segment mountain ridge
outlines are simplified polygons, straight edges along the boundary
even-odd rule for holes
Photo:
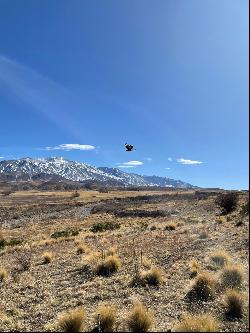
[[[142,175],[134,173],[127,173],[117,168],[103,167],[96,167],[83,162],[73,161],[60,157],[36,158],[25,157],[20,159],[4,160],[0,161],[0,179],[5,180],[23,180],[46,179],[52,177],[59,181],[64,179],[76,182],[85,182],[94,181],[108,185],[110,184],[120,186],[136,186],[140,187],[147,186],[152,186],[180,188],[197,188],[197,187],[183,181],[154,175],[152,176]]]

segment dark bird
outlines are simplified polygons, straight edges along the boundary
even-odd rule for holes
[[[125,144],[126,151],[131,151],[135,150],[134,146],[130,144],[126,143]]]

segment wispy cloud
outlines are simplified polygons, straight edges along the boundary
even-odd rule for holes
[[[173,161],[172,157],[168,157],[168,161],[172,162]]]
[[[143,165],[143,162],[139,161],[127,161],[129,162],[118,163],[118,167],[123,168],[133,168],[137,166]]]
[[[169,167],[164,168],[167,170],[168,170],[172,169]]]
[[[95,148],[95,147],[91,145],[73,144],[62,144],[57,146],[51,147],[47,147],[44,149],[49,150],[62,150],[66,151],[75,150],[80,150],[84,151],[89,150],[94,150]]]
[[[2,156],[0,156],[0,159],[4,159],[4,157]]]
[[[200,164],[204,163],[202,161],[192,160],[182,158],[178,158],[180,159],[177,159],[177,162],[182,164],[185,165],[193,165]]]
[[[152,158],[148,157],[145,159],[148,161],[152,161]]]

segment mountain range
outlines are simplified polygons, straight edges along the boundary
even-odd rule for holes
[[[59,182],[65,180],[84,183],[93,182],[107,186],[130,186],[143,187],[148,186],[180,188],[197,188],[194,186],[185,182],[164,177],[139,175],[135,173],[127,173],[117,168],[99,167],[95,167],[87,164],[65,159],[62,157],[40,158],[35,159],[30,157],[13,160],[4,160],[0,162],[0,180],[5,181],[18,181],[41,180],[51,180]]]

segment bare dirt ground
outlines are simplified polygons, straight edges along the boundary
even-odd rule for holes
[[[68,309],[83,307],[86,311],[88,332],[94,328],[94,311],[101,302],[110,302],[118,307],[117,331],[127,330],[125,317],[132,306],[134,300],[141,300],[154,314],[155,320],[153,331],[166,331],[172,328],[185,314],[209,312],[218,319],[221,332],[241,332],[248,331],[248,301],[245,307],[243,318],[231,322],[224,316],[223,293],[218,293],[212,301],[196,303],[188,302],[185,297],[192,282],[190,275],[189,265],[192,260],[197,260],[203,270],[218,276],[219,272],[212,270],[209,260],[209,255],[216,250],[224,250],[231,256],[234,263],[242,266],[244,273],[243,293],[247,298],[248,290],[248,216],[240,215],[240,205],[248,200],[247,193],[241,193],[237,210],[225,217],[220,218],[220,209],[213,203],[217,194],[207,192],[203,195],[197,195],[196,191],[148,192],[120,192],[100,193],[93,191],[79,192],[81,196],[73,198],[71,192],[15,192],[7,196],[0,196],[0,240],[6,240],[0,251],[0,268],[4,267],[9,274],[0,284],[0,331],[48,331],[55,323],[59,314]],[[88,254],[77,254],[77,246],[78,242],[84,242],[93,252],[97,251],[101,255],[112,246],[117,248],[117,253],[121,260],[122,265],[119,271],[107,277],[99,276],[88,270],[84,269]],[[145,270],[145,259],[162,271],[163,281],[158,287],[142,286],[132,287],[130,283],[137,270]],[[90,231],[96,223],[108,223],[121,226],[116,229],[97,232]],[[51,251],[53,256],[51,263],[43,264],[42,253]],[[166,230],[166,226],[171,222],[175,223],[175,230]]]

